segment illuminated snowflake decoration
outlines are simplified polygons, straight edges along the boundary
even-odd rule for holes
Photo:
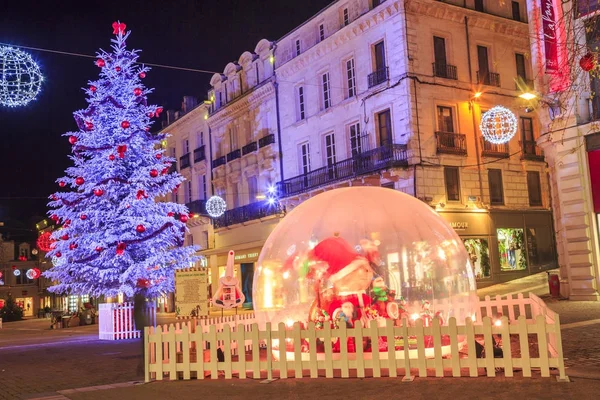
[[[18,269],[17,269],[13,270],[14,277],[15,276],[19,276],[21,275],[21,271]]]
[[[0,104],[5,106],[12,107],[24,106],[35,99],[39,92],[44,79],[40,71],[39,67],[29,54],[14,48],[4,46],[0,46]]]
[[[211,196],[206,203],[206,210],[209,215],[214,218],[217,218],[221,216],[225,213],[227,205],[224,199],[218,196]]]
[[[28,279],[33,280],[35,276],[35,271],[34,273],[33,269],[30,269],[26,271],[26,275]]]
[[[508,109],[501,106],[495,106],[483,114],[480,125],[480,129],[485,139],[489,142],[495,144],[500,144],[507,143],[516,134],[517,128],[517,117]]]

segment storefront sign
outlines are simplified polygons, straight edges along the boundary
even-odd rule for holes
[[[236,261],[240,260],[244,260],[248,259],[257,258],[259,254],[258,252],[251,252],[253,253],[241,254],[235,255],[235,259]]]
[[[450,222],[450,225],[453,229],[458,230],[464,230],[468,229],[469,225],[468,222]]]
[[[588,158],[590,175],[590,180],[592,196],[594,211],[596,213],[600,213],[600,149],[598,150],[590,151],[586,154],[588,154]]]
[[[183,317],[196,317],[208,315],[208,272],[204,270],[191,270],[187,271],[176,271],[175,280],[175,298],[176,315]]]
[[[558,54],[555,11],[554,8],[554,0],[541,0],[541,16],[543,28],[543,33],[546,64],[546,72],[555,73],[558,71]]]

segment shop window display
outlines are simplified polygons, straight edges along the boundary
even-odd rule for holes
[[[489,253],[489,245],[487,239],[476,238],[462,239],[468,253],[474,270],[475,279],[490,278],[491,276],[491,267]]]
[[[504,271],[523,270],[527,269],[527,257],[524,239],[524,230],[521,228],[498,228],[497,233],[500,264],[500,269]]]

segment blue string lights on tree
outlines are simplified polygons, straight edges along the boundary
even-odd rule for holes
[[[36,98],[41,88],[41,85],[44,80],[39,67],[30,55],[20,50],[6,46],[0,46],[0,105],[11,107],[25,106]]]

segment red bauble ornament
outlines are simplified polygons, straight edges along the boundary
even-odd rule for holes
[[[117,66],[116,68],[115,66],[115,71],[118,72],[122,71],[121,70],[121,67]]]
[[[94,126],[92,122],[85,122],[86,129],[89,131],[91,131],[92,130]]]
[[[98,188],[99,189],[94,189],[94,192],[93,190],[94,195],[98,196],[98,197],[103,195],[104,193],[104,191],[103,190]]]
[[[60,181],[59,184],[60,187],[65,187],[66,185],[67,184],[63,181]]]
[[[140,96],[142,93],[142,89],[138,88],[135,88],[133,91],[134,95],[136,96]]]
[[[38,268],[34,268],[33,267],[32,272],[33,270],[32,279],[36,279],[40,277],[41,276],[41,272]]]
[[[596,64],[596,60],[594,55],[592,53],[588,53],[582,57],[579,61],[580,67],[586,72],[588,72],[594,68]]]
[[[158,176],[158,171],[156,169],[152,169],[150,172],[150,176],[154,178]]]
[[[66,228],[70,225],[71,221],[72,220],[68,219],[64,222],[63,227]]]
[[[137,280],[137,287],[144,288],[149,288],[151,285],[149,280],[141,278]]]
[[[87,215],[86,214],[82,214],[81,216],[80,214],[80,218],[81,220],[85,220],[87,219]]]
[[[137,225],[136,230],[138,233],[142,233],[145,232],[146,229],[144,225],[140,224],[141,225]]]
[[[118,146],[117,147],[117,153],[118,153],[120,158],[124,158],[125,154],[124,154],[127,150],[127,146],[125,145],[120,145]]]
[[[184,214],[180,215],[180,220],[181,222],[186,223],[188,220],[188,216]]]
[[[99,67],[101,68],[105,66],[105,61],[103,59],[100,59],[96,60],[95,64]]]
[[[142,71],[142,72],[139,73],[139,77],[143,79],[144,78],[146,77],[146,73]]]
[[[78,185],[82,185],[85,181],[83,177],[77,177],[75,181],[76,184]]]
[[[118,242],[116,249],[116,253],[117,255],[121,255],[123,254],[125,249],[126,249],[126,244],[122,242],[120,242],[119,244]]]
[[[166,175],[168,172],[168,168],[164,168],[161,172],[162,175]]]
[[[157,110],[156,108],[155,113],[156,117],[159,117],[160,113],[162,113],[163,109],[163,107],[157,107]]]
[[[114,161],[115,160],[115,156],[112,154],[110,154],[108,158],[110,161]]]
[[[73,145],[77,142],[77,137],[75,136],[70,136],[69,139],[69,143]]]
[[[124,129],[126,129],[130,127],[130,123],[127,121],[122,121],[121,126]]]
[[[55,255],[55,257],[60,258],[62,256],[61,252],[56,252]]]
[[[51,197],[52,200],[55,201],[58,199],[56,195],[52,194]]]
[[[175,194],[177,193],[180,186],[180,184],[179,184],[173,189],[173,193]]]
[[[150,118],[153,118],[154,117],[154,113],[152,112],[150,112],[146,115]]]
[[[67,240],[69,239],[69,235],[68,234],[64,234],[59,238],[62,240]]]
[[[92,85],[91,84],[90,89],[92,92],[96,92],[97,89],[96,86]]]
[[[162,158],[162,154],[156,154],[156,159],[160,160]]]
[[[145,130],[147,132],[151,131],[150,130],[150,127],[146,127]]]
[[[174,215],[174,213],[172,212],[170,212],[166,215],[169,217],[173,217]]]
[[[138,190],[137,195],[136,193],[136,197],[139,201],[140,200],[143,198],[147,198],[148,196],[146,195],[144,190]]]
[[[54,241],[51,237],[51,233],[49,232],[44,232],[38,237],[37,242],[37,246],[39,250],[46,252],[50,251],[52,249],[51,246]]]
[[[96,252],[100,252],[103,251],[103,247],[99,246],[98,245],[95,249]]]
[[[69,246],[69,249],[72,250],[76,249],[79,246],[75,243],[71,243]]]
[[[56,214],[52,214],[54,215],[51,215],[50,219],[51,219],[56,223],[58,223],[59,219],[59,218]]]
[[[191,219],[195,217],[195,214],[191,212],[188,214],[189,219],[190,218]]]

